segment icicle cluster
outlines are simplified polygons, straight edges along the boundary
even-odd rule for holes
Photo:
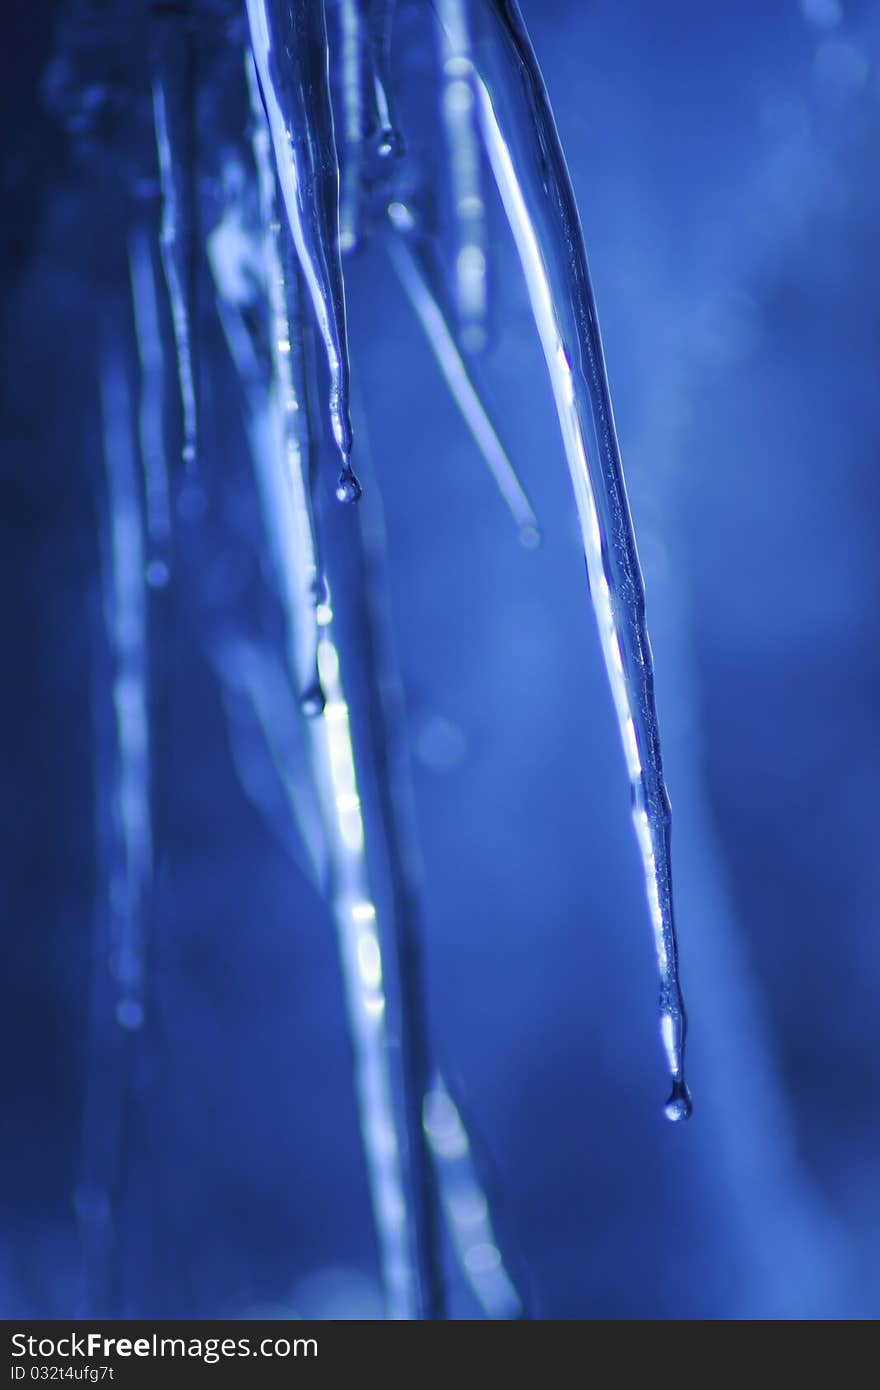
[[[206,645],[231,709],[244,705],[268,752],[289,813],[281,836],[325,894],[335,917],[356,1065],[358,1103],[389,1315],[404,1318],[444,1315],[438,1228],[444,1218],[464,1272],[488,1317],[520,1317],[523,1307],[499,1252],[461,1117],[431,1058],[418,963],[418,888],[399,711],[388,704],[396,682],[377,577],[382,555],[361,526],[347,533],[355,557],[343,561],[321,516],[320,441],[328,421],[338,457],[337,499],[357,502],[343,259],[378,232],[449,389],[528,547],[539,540],[538,522],[481,393],[476,356],[486,341],[491,303],[487,186],[491,175],[516,245],[553,391],[582,532],[590,591],[625,751],[661,982],[661,1034],[673,1087],[665,1111],[675,1121],[691,1110],[684,1074],[685,1013],[679,983],[669,855],[670,814],[662,767],[641,579],[580,221],[542,78],[514,0],[417,0],[433,21],[436,93],[446,151],[441,189],[408,152],[393,102],[394,6],[391,0],[207,0],[189,5],[151,6],[142,14],[148,58],[152,158],[120,156],[132,203],[131,283],[139,349],[140,408],[136,411],[111,336],[102,371],[110,536],[106,610],[116,719],[100,731],[117,825],[107,870],[118,917],[115,1016],[122,1029],[137,1030],[149,1003],[145,980],[156,792],[151,775],[157,666],[151,648],[167,587],[175,585],[173,517],[199,520],[212,468],[204,456],[199,341],[204,315],[216,308],[238,381],[273,581],[284,617],[284,650],[228,622],[211,623]],[[77,84],[90,99],[71,103],[75,74],[55,68],[50,85],[73,130],[102,150],[100,112],[120,107],[112,84]],[[90,1151],[88,1125],[83,1231],[105,1224],[117,1155]],[[96,957],[95,1076],[109,1047],[103,956]],[[175,359],[170,388],[157,319],[157,260],[165,280]],[[122,1081],[98,1102],[115,1115],[100,1131],[119,1134],[126,1087]],[[431,208],[446,204],[453,263],[442,253]],[[231,116],[206,97],[205,63],[217,87],[235,93]],[[363,731],[357,736],[349,702],[354,681],[363,699]],[[164,458],[164,419],[173,412],[180,445]],[[243,770],[243,780],[271,821],[276,813]],[[373,816],[364,813],[364,784],[373,788]],[[136,438],[144,483],[136,480]],[[103,31],[87,52],[102,53]]]

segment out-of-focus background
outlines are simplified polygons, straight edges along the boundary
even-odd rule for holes
[[[867,0],[750,0],[658,6],[650,0],[523,0],[581,206],[645,578],[673,822],[674,866],[695,1112],[690,1125],[666,1123],[652,947],[622,755],[589,602],[564,455],[517,260],[497,207],[491,216],[495,333],[483,369],[493,407],[543,524],[543,547],[521,548],[388,266],[374,246],[346,266],[358,422],[384,502],[394,631],[405,691],[424,876],[425,958],[433,1039],[483,1153],[500,1232],[540,1318],[876,1317],[880,1312],[878,851],[876,843],[880,389],[880,8]],[[81,1304],[81,1256],[73,1199],[80,1173],[92,932],[102,893],[95,830],[95,715],[101,691],[99,304],[125,276],[125,203],[93,169],[85,176],[43,95],[61,8],[44,2],[9,18],[4,54],[2,283],[3,611],[3,948],[0,1310],[5,1317],[69,1317]],[[152,1008],[141,1036],[119,1201],[121,1313],[140,1317],[377,1316],[382,1305],[330,914],[256,812],[237,778],[220,689],[187,615],[169,637],[171,806],[167,886],[151,952]],[[248,470],[235,400],[206,392],[206,449],[218,468]],[[217,325],[205,329],[207,365],[223,348]],[[218,595],[231,566],[218,557]],[[475,1314],[461,1290],[456,1315]]]

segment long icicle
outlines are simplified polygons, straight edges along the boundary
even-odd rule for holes
[[[219,309],[230,352],[245,393],[248,432],[258,476],[266,526],[288,615],[299,611],[302,632],[310,633],[308,574],[313,563],[307,559],[300,582],[293,580],[294,556],[283,554],[294,531],[285,497],[283,428],[296,428],[301,440],[288,441],[287,456],[295,470],[304,466],[308,435],[302,433],[297,395],[279,387],[298,355],[290,335],[274,217],[275,188],[269,141],[253,73],[249,65],[255,116],[255,143],[264,222],[262,234],[243,229],[243,210],[232,205],[208,241],[208,260],[214,272]],[[523,1307],[498,1250],[486,1196],[479,1181],[470,1141],[440,1076],[436,1076],[425,1099],[424,1134],[434,1166],[452,1246],[463,1274],[488,1318],[520,1317]],[[311,814],[315,788],[301,775],[299,750],[290,736],[298,722],[291,685],[272,651],[245,640],[233,640],[211,652],[229,699],[247,700],[265,748],[257,751],[261,760],[268,756],[307,855],[306,872],[325,885],[331,851],[325,834],[326,816]],[[265,238],[266,272],[259,279],[273,278],[264,289],[273,306],[273,331],[283,350],[276,359],[274,393],[268,409],[265,358],[250,336],[254,324],[248,268],[256,259],[246,247],[258,236]],[[244,784],[289,853],[303,864],[291,840],[292,823],[283,831],[271,807],[272,800],[253,771],[253,752],[244,750],[232,721],[229,733],[245,764],[241,769]],[[317,552],[313,538],[298,551],[317,565]],[[300,685],[310,668],[307,643],[302,649]],[[289,642],[289,663],[296,665],[297,643]],[[365,1124],[365,1133],[377,1133],[375,1116]],[[399,1266],[399,1252],[390,1246],[390,1263]],[[457,1118],[454,1137],[447,1122],[451,1114]],[[296,407],[291,412],[278,409],[283,400]],[[321,603],[318,616],[326,619],[327,607]],[[390,1133],[387,1115],[379,1128]],[[350,952],[342,958],[351,965]]]
[[[436,1263],[422,1213],[421,1182],[414,1181],[412,1143],[402,1111],[386,1014],[385,974],[394,963],[383,957],[382,935],[368,862],[351,724],[329,593],[313,583],[320,570],[308,489],[309,456],[308,405],[304,383],[292,375],[291,366],[299,364],[301,321],[290,319],[295,287],[284,273],[270,141],[258,98],[254,103],[254,142],[263,229],[263,248],[270,315],[276,445],[257,465],[267,527],[273,539],[291,632],[290,655],[301,688],[311,666],[314,635],[317,627],[317,659],[324,703],[304,721],[309,754],[328,850],[331,902],[336,922],[356,1065],[356,1086],[389,1314],[395,1318],[436,1317],[439,1305]],[[288,513],[278,513],[277,498],[282,491],[288,492]],[[276,473],[274,484],[265,476],[270,469]]]
[[[110,524],[112,581],[107,619],[114,665],[113,690],[117,743],[116,813],[119,824],[121,859],[110,886],[118,925],[111,966],[119,991],[116,1013],[120,1027],[137,1030],[144,1018],[145,920],[153,867],[153,852],[150,804],[150,761],[147,664],[147,596],[145,580],[145,541],[138,482],[130,396],[121,361],[113,361],[109,350],[101,373]]]
[[[323,341],[330,375],[330,416],[334,437],[343,461],[336,494],[342,502],[356,501],[362,491],[350,464],[353,444],[350,409],[350,380],[344,287],[339,246],[339,175],[329,88],[328,55],[323,0],[300,0],[293,6],[283,0],[246,0],[252,47],[269,126],[281,191],[295,248]]]
[[[140,222],[133,227],[129,237],[129,264],[133,306],[140,367],[140,398],[138,416],[138,430],[144,482],[147,544],[146,579],[152,590],[166,587],[170,577],[171,521],[170,490],[164,440],[165,363],[160,331],[156,277],[153,266],[152,239],[147,226]]]
[[[673,1086],[664,1111],[672,1121],[688,1117],[691,1105],[684,1072],[686,1017],[679,979],[677,942],[673,912],[670,854],[670,805],[664,781],[655,703],[652,655],[645,625],[644,589],[625,486],[600,333],[581,227],[570,179],[543,81],[515,0],[477,0],[480,20],[474,87],[485,146],[521,261],[551,382],[579,515],[591,594],[632,785],[634,825],[642,855],[661,986],[660,1005],[661,1034]]]
[[[155,15],[153,29],[153,110],[162,202],[160,241],[174,334],[182,415],[182,458],[189,471],[198,461],[199,443],[198,334],[197,313],[198,255],[195,90],[195,56],[189,16],[162,12]]]
[[[106,652],[97,664],[95,751],[98,861],[103,901],[98,902],[93,960],[82,1167],[75,1195],[84,1261],[84,1315],[119,1316],[120,1281],[117,1219],[125,1137],[125,1112],[132,1085],[136,1037],[144,1023],[146,933],[153,874],[153,850],[150,805],[150,751],[147,700],[148,678],[144,528],[138,483],[132,402],[126,371],[121,315],[110,310],[104,332],[100,377],[107,506],[102,583]]]

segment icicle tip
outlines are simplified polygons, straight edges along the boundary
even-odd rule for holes
[[[683,1080],[677,1079],[673,1081],[672,1091],[664,1107],[664,1115],[672,1122],[678,1122],[690,1118],[693,1108],[691,1096],[686,1084]]]
[[[362,495],[362,486],[350,466],[346,464],[340,473],[336,488],[336,496],[339,503],[348,504],[358,502]]]

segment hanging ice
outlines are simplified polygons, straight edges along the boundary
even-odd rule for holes
[[[343,461],[336,493],[341,501],[356,501],[361,489],[350,463],[353,444],[350,403],[350,377],[344,288],[339,248],[338,169],[329,87],[328,56],[323,0],[304,0],[293,6],[278,0],[246,0],[253,51],[267,115],[283,199],[298,258],[324,343],[330,377],[330,415],[335,440]]]
[[[385,1288],[393,1317],[433,1317],[444,1312],[436,1221],[441,1206],[462,1266],[488,1317],[518,1317],[522,1303],[504,1266],[459,1110],[434,1066],[424,1020],[418,957],[419,894],[407,814],[402,722],[394,705],[395,675],[371,583],[378,560],[363,519],[346,535],[353,558],[337,584],[341,534],[322,518],[312,472],[321,434],[313,400],[313,329],[317,329],[329,384],[327,413],[342,464],[336,496],[355,501],[362,491],[352,467],[351,389],[342,252],[354,250],[377,228],[440,370],[527,544],[538,539],[534,514],[485,403],[470,352],[483,344],[490,315],[486,175],[491,171],[516,244],[553,390],[580,523],[592,599],[626,757],[661,980],[661,1032],[673,1086],[666,1114],[680,1120],[691,1110],[683,1068],[686,1021],[679,981],[671,880],[669,803],[664,784],[642,584],[579,217],[543,83],[514,0],[437,0],[432,73],[448,158],[443,172],[408,154],[392,107],[391,0],[333,0],[329,47],[323,0],[245,0],[253,149],[240,126],[201,183],[195,138],[198,97],[190,20],[160,6],[148,84],[155,145],[149,177],[162,196],[160,244],[169,300],[184,460],[195,463],[201,431],[197,307],[205,206],[224,205],[206,240],[218,308],[243,399],[267,564],[263,579],[281,602],[285,638],[274,645],[231,615],[200,633],[230,712],[231,737],[243,782],[333,907],[356,1063],[358,1103]],[[118,829],[105,870],[114,915],[111,972],[96,973],[99,1055],[113,1064],[93,1069],[89,1106],[111,1116],[109,1148],[93,1147],[80,1193],[86,1238],[108,1268],[109,1192],[118,1139],[127,1063],[117,1036],[136,1034],[144,1017],[145,899],[155,857],[150,777],[156,727],[150,713],[150,605],[169,582],[175,520],[164,454],[166,379],[148,219],[138,213],[130,244],[141,392],[139,417],[144,499],[135,467],[133,413],[120,353],[102,359],[110,558],[107,589],[113,719],[101,728],[99,760]],[[444,265],[444,230],[430,217],[443,183],[451,216],[452,265]],[[246,29],[229,28],[238,61]]]
[[[652,656],[645,623],[644,589],[626,492],[600,333],[579,218],[565,160],[539,69],[514,0],[479,0],[479,44],[473,81],[486,150],[517,247],[551,381],[579,515],[590,588],[632,786],[634,823],[642,856],[661,987],[660,1004],[661,1035],[673,1086],[665,1110],[672,1121],[689,1116],[691,1104],[684,1073],[686,1017],[679,979],[670,858],[670,806],[664,780],[655,702]]]
[[[182,415],[182,459],[189,469],[197,462],[199,442],[197,287],[198,271],[195,111],[194,60],[192,39],[185,17],[159,11],[158,6],[154,28],[153,83],[152,90],[155,131],[162,198],[161,248],[173,324]]]

